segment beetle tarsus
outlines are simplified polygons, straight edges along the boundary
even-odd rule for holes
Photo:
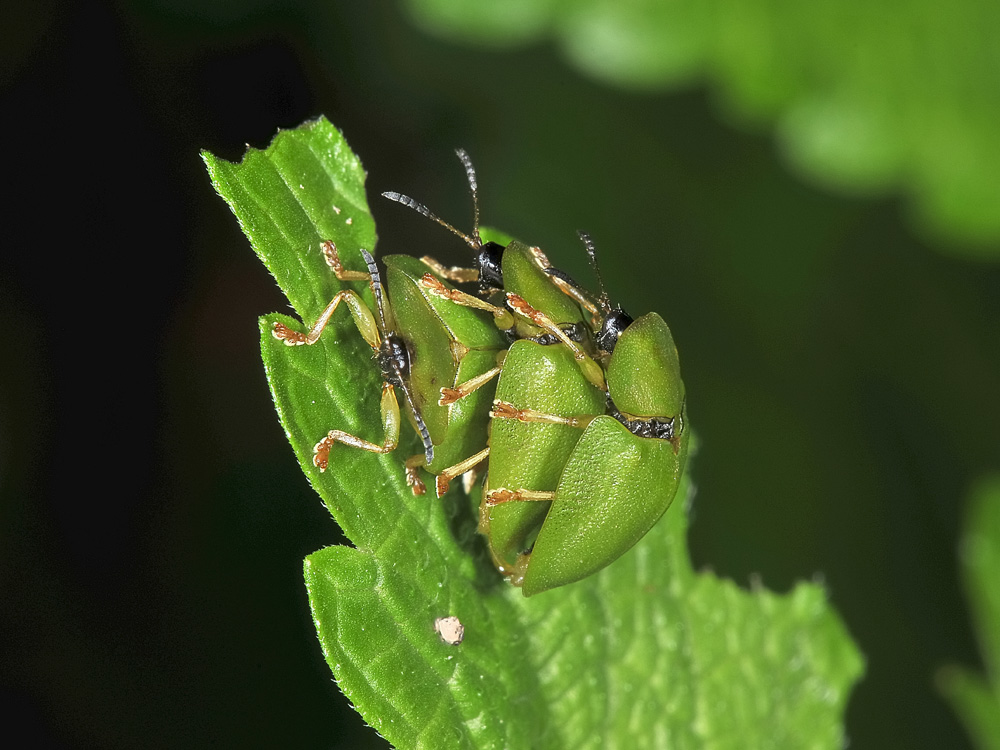
[[[341,430],[332,430],[313,447],[313,463],[321,472],[325,471],[328,465],[330,451],[337,442],[374,453],[385,454],[392,452],[396,448],[398,436],[398,428],[394,429],[394,425],[398,425],[398,408],[394,417],[384,421],[387,431],[383,445],[376,444]],[[392,399],[393,405],[396,400]],[[388,394],[391,396],[391,389]]]
[[[334,442],[329,436],[326,436],[314,446],[313,464],[322,472],[325,472],[328,465],[330,450]]]
[[[485,497],[485,506],[492,507],[507,502],[512,502],[515,498],[515,493],[509,490],[502,488],[489,490]]]
[[[453,404],[462,398],[463,394],[460,390],[446,387],[442,387],[438,404],[442,406]]]
[[[405,469],[406,482],[415,496],[423,496],[426,492],[426,486],[420,477],[418,468],[407,466]]]
[[[443,473],[436,476],[435,487],[437,496],[440,497],[447,493],[450,487],[450,478]]]
[[[477,269],[465,267],[455,266],[447,267],[431,256],[422,256],[420,260],[432,270],[437,275],[450,281],[458,283],[467,283],[474,282],[479,280],[479,273]]]
[[[276,322],[272,329],[272,335],[277,339],[282,341],[286,346],[295,346],[302,345],[307,343],[307,338],[306,334],[293,330],[281,323]]]
[[[480,464],[488,457],[490,449],[487,447],[480,451],[452,466],[443,469],[436,477],[436,485],[437,493],[439,497],[446,493],[450,486],[450,481],[456,477],[465,474]]]
[[[555,496],[555,492],[551,491],[537,491],[522,489],[516,490],[512,490],[505,488],[498,488],[487,491],[485,498],[485,506],[492,507],[503,503],[512,502],[539,502],[552,500]]]
[[[520,419],[522,411],[508,402],[506,402],[498,399],[494,401],[490,414],[490,418],[511,419]]]
[[[494,401],[490,416],[497,419],[511,419],[528,423],[558,424],[578,428],[585,428],[593,419],[594,415],[587,415],[568,417],[545,413],[531,409],[521,409],[507,402],[498,399]]]
[[[326,263],[334,272],[338,279],[344,281],[365,281],[369,280],[369,276],[366,272],[349,270],[344,267],[339,258],[338,249],[333,241],[327,240],[320,243],[320,247]]]
[[[454,403],[474,392],[489,382],[501,372],[502,365],[498,365],[483,373],[460,384],[453,388],[449,387],[441,387],[440,392],[439,405],[446,406]]]

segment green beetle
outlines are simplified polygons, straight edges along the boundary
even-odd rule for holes
[[[587,352],[593,348],[590,331],[579,306],[573,299],[574,291],[567,283],[557,287],[559,280],[548,274],[551,263],[540,249],[515,240],[503,244],[493,241],[484,241],[480,232],[477,180],[475,170],[466,152],[459,148],[456,152],[465,169],[474,208],[473,231],[469,236],[432,213],[427,207],[410,197],[397,192],[384,192],[383,196],[408,207],[443,226],[466,242],[475,252],[474,267],[446,267],[428,255],[419,260],[435,273],[425,273],[419,282],[427,294],[457,305],[489,312],[508,343],[525,338],[543,345],[559,344],[569,348],[575,360],[589,381],[599,388],[605,388],[603,371]],[[442,389],[439,405],[452,407],[480,389],[488,379],[499,374],[502,357],[498,357],[498,367],[485,371],[476,371],[474,377]],[[484,449],[458,463],[445,467],[435,461],[436,489],[439,496],[447,491],[453,478],[473,469],[485,460],[489,451]],[[447,286],[441,279],[462,283],[478,282],[478,296]],[[505,305],[492,304],[488,299],[502,292]],[[515,316],[510,312],[520,305],[522,312]],[[484,413],[483,429],[487,422]]]
[[[451,230],[476,251],[476,268],[446,268],[430,257],[421,259],[440,276],[458,282],[479,282],[479,297],[455,290],[445,292],[424,280],[431,292],[461,305],[488,310],[513,341],[500,369],[488,448],[437,474],[437,491],[442,495],[451,479],[490,458],[480,510],[480,531],[487,536],[497,568],[528,596],[584,578],[602,568],[631,548],[664,513],[676,493],[687,455],[689,431],[685,430],[684,393],[673,335],[655,312],[634,321],[619,307],[613,310],[603,289],[597,302],[564,274],[552,268],[540,250],[515,241],[506,245],[482,241],[479,231],[476,175],[465,151],[457,152],[466,169],[475,207],[474,236],[465,235],[409,197],[398,193],[383,193]],[[507,306],[518,314],[514,320],[504,317],[508,311],[486,301],[502,288]],[[593,244],[585,234],[581,236],[596,271]],[[442,394],[442,398],[463,398],[461,388]],[[590,313],[589,326],[584,323],[583,309]]]
[[[368,281],[376,303],[377,317],[353,290],[342,290],[332,299],[308,333],[297,332],[279,323],[274,325],[273,335],[288,345],[310,345],[316,343],[337,307],[343,302],[349,308],[359,332],[375,352],[384,379],[381,406],[384,441],[379,445],[334,428],[314,447],[314,463],[322,472],[328,464],[330,450],[337,442],[378,453],[389,453],[398,446],[400,418],[395,389],[401,390],[407,403],[410,420],[423,442],[425,452],[408,458],[405,463],[406,481],[416,495],[426,491],[418,471],[422,467],[434,474],[454,463],[485,442],[484,432],[493,395],[490,384],[508,342],[497,327],[480,311],[453,304],[429,292],[424,279],[427,269],[419,260],[402,254],[385,257],[387,294],[384,294],[378,267],[368,251],[360,249],[369,271],[350,271],[343,268],[334,242],[323,242],[322,253],[340,281]],[[439,393],[463,383],[480,381],[480,386],[469,390],[462,399],[443,404]],[[438,279],[441,290],[450,288]]]
[[[689,431],[685,426],[685,395],[676,348],[670,330],[660,316],[652,312],[636,320],[609,304],[602,287],[599,306],[587,305],[600,318],[593,335],[606,371],[607,392],[590,382],[567,347],[543,347],[531,341],[515,341],[505,358],[491,415],[490,464],[481,505],[480,530],[487,536],[497,568],[528,596],[582,579],[608,565],[632,547],[666,511],[676,494],[688,453]],[[555,271],[549,273],[583,300],[587,298],[565,275]],[[592,258],[594,248],[588,236],[581,235]]]

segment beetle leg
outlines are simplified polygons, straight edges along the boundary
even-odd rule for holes
[[[528,246],[529,253],[537,266],[543,271],[552,266],[547,256],[539,246]]]
[[[513,293],[507,293],[507,300],[512,309],[530,320],[533,324],[555,336],[569,348],[580,367],[584,375],[590,383],[603,390],[607,390],[605,380],[600,366],[588,355],[557,325],[543,312],[534,308],[522,297]]]
[[[485,502],[486,506],[491,507],[508,502],[526,501],[531,502],[549,501],[554,499],[556,493],[553,491],[536,491],[523,489],[511,490],[504,488],[497,488],[488,490],[485,497]]]
[[[500,373],[501,367],[497,366],[476,377],[470,379],[458,385],[454,388],[441,387],[441,395],[438,403],[443,406],[452,404],[475,391],[487,383]]]
[[[565,294],[570,297],[579,304],[582,309],[586,310],[590,317],[590,327],[596,331],[600,331],[602,317],[601,312],[592,301],[587,298],[581,291],[564,280],[556,276],[550,276],[553,283]]]
[[[322,472],[326,470],[329,459],[329,453],[335,443],[341,443],[375,453],[385,454],[394,450],[398,443],[400,428],[400,413],[393,386],[385,382],[382,387],[381,412],[385,438],[381,446],[340,430],[332,430],[314,446],[313,464]]]
[[[456,283],[465,283],[474,282],[479,280],[479,273],[477,269],[457,266],[447,267],[442,264],[434,258],[430,256],[422,256],[421,261],[440,277]]]
[[[490,412],[490,417],[501,419],[513,419],[523,422],[533,422],[549,424],[560,424],[583,429],[587,427],[596,415],[587,415],[567,417],[546,413],[531,409],[521,409],[508,402],[496,399]]]
[[[353,271],[345,269],[340,261],[338,251],[334,242],[329,240],[321,243],[321,250],[327,265],[331,267],[339,280],[346,281],[368,281],[370,278],[370,274],[360,271]]]
[[[406,482],[415,496],[425,495],[426,487],[419,473],[419,468],[426,465],[426,456],[422,453],[410,457],[404,462]]]
[[[510,312],[504,308],[493,305],[479,298],[464,292],[446,287],[441,281],[430,274],[425,274],[420,280],[420,285],[426,289],[433,295],[453,302],[460,305],[486,311],[493,315],[497,326],[501,330],[506,331],[514,326],[514,319]]]
[[[448,491],[452,479],[469,471],[486,459],[489,453],[489,446],[481,451],[451,467],[446,468],[439,473],[436,478],[436,493],[439,498]]]
[[[577,286],[561,276],[561,272],[555,273],[550,273],[551,265],[549,260],[542,250],[536,246],[529,247],[529,252],[536,265],[543,271],[550,275],[552,282],[565,294],[573,299],[585,310],[591,315],[591,329],[600,330],[601,312],[589,297],[584,294]]]
[[[315,344],[340,303],[344,302],[349,308],[358,330],[371,347],[377,350],[380,344],[380,338],[376,321],[370,309],[353,290],[343,290],[336,295],[326,307],[308,333],[295,331],[280,323],[275,323],[272,332],[275,338],[283,341],[288,346]]]

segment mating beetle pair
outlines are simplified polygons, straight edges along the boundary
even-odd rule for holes
[[[476,209],[473,237],[465,236],[405,195],[384,193],[458,233],[476,252],[476,269],[446,268],[426,257],[422,262],[438,273],[429,275],[420,261],[402,255],[385,258],[390,303],[384,298],[375,261],[362,249],[369,272],[344,271],[332,243],[323,244],[328,262],[341,280],[369,280],[377,304],[378,321],[353,291],[339,292],[307,335],[277,325],[273,334],[289,344],[314,343],[340,301],[347,303],[362,335],[375,350],[384,376],[382,411],[385,438],[381,446],[335,429],[316,445],[314,461],[323,470],[332,444],[340,442],[383,454],[395,449],[399,433],[399,411],[393,390],[403,390],[413,424],[423,439],[425,452],[405,461],[408,483],[421,493],[420,465],[436,475],[439,495],[453,478],[489,460],[480,511],[480,531],[487,536],[497,568],[528,596],[581,579],[607,565],[633,546],[667,509],[676,491],[686,459],[689,430],[685,428],[684,395],[676,350],[668,327],[655,312],[634,321],[618,308],[613,310],[603,291],[597,299],[550,265],[540,251],[515,241],[504,246],[480,240],[475,173],[467,156],[461,151]],[[479,283],[478,297],[459,291],[442,280]],[[488,298],[502,290],[506,306],[492,305]],[[593,245],[581,234],[593,260]]]

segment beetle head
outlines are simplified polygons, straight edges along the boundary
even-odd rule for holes
[[[483,242],[479,228],[478,190],[476,172],[465,149],[456,149],[456,153],[464,167],[473,201],[473,230],[471,235],[465,234],[433,213],[424,205],[406,195],[393,191],[382,192],[382,196],[406,206],[446,228],[465,242],[475,253],[475,264],[478,275],[480,295],[485,297],[494,290],[503,289],[501,260],[505,247],[495,242]]]

